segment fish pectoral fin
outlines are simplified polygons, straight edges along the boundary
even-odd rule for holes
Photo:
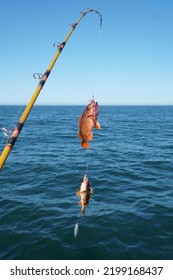
[[[80,206],[82,206],[82,202],[81,201],[77,204]]]
[[[97,121],[96,120],[95,128],[97,129],[101,129],[100,123]]]
[[[84,140],[83,139],[81,135],[80,131],[78,131],[78,137],[80,140]]]
[[[77,191],[76,194],[79,198],[81,196],[81,192],[79,191]]]
[[[82,141],[81,146],[86,149],[90,148],[89,147],[88,142],[86,141]]]
[[[88,140],[92,141],[93,139],[93,135],[92,131],[91,131],[88,137]]]
[[[82,195],[85,195],[87,193],[86,190],[82,190],[84,191],[80,191],[81,196]]]

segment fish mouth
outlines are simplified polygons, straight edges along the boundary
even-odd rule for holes
[[[94,118],[93,114],[89,115],[86,117],[90,118]]]

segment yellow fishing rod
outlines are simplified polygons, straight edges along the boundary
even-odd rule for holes
[[[69,38],[76,27],[85,15],[91,12],[94,12],[98,14],[100,18],[100,28],[102,24],[102,18],[101,14],[97,11],[92,9],[89,9],[85,12],[81,12],[81,16],[79,18],[76,22],[77,23],[72,24],[71,28],[69,32],[62,43],[56,47],[58,47],[58,49],[55,55],[50,64],[45,72],[42,76],[38,85],[31,99],[27,105],[23,113],[20,118],[19,122],[16,125],[12,131],[2,152],[0,156],[0,170],[2,169],[10,152],[12,149],[22,129],[33,106],[36,100],[46,81],[47,80],[54,65]]]

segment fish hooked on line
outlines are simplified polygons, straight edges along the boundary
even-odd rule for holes
[[[81,210],[82,215],[86,214],[85,213],[85,209],[87,205],[88,207],[89,201],[90,200],[92,193],[93,195],[93,190],[90,185],[89,181],[86,175],[86,173],[83,178],[83,180],[80,187],[80,190],[76,192],[76,195],[79,197],[81,197],[81,199],[79,203],[80,206],[82,207]]]
[[[94,97],[89,104],[87,106],[84,112],[79,118],[78,125],[79,127],[78,136],[81,141],[81,146],[86,149],[89,149],[88,140],[92,141],[93,137],[93,135],[92,130],[94,126],[96,129],[100,129],[101,128],[100,124],[97,120],[99,112],[99,109],[98,102],[95,102]]]

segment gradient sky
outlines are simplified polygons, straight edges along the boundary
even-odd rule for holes
[[[53,42],[62,42],[70,29],[69,23],[73,23],[80,17],[80,11],[84,11],[88,8],[96,9],[103,15],[103,25],[99,34],[99,17],[94,13],[88,14],[79,24],[68,41],[35,104],[55,104],[59,105],[66,104],[86,104],[94,92],[95,98],[100,104],[129,105],[173,105],[173,0],[167,0],[58,0],[32,0],[28,1],[20,0],[0,0],[0,59],[1,63],[0,74],[0,105],[7,104],[26,104],[32,95],[38,83],[32,76],[34,72],[44,73],[57,51],[53,46]]]

